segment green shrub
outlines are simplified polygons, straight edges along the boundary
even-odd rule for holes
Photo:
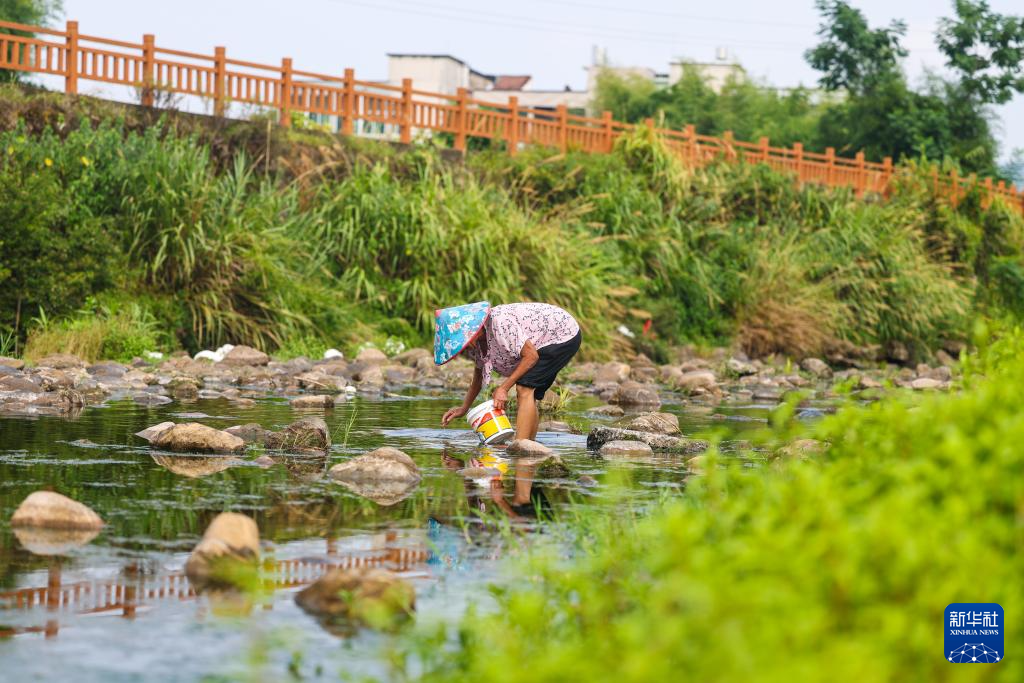
[[[600,681],[736,680],[924,681],[999,678],[1018,680],[1024,673],[1021,660],[1009,656],[997,665],[973,669],[951,666],[942,655],[943,607],[953,601],[998,601],[1006,610],[1007,653],[1018,651],[1024,641],[1024,594],[1021,526],[1024,420],[1018,408],[1024,398],[1024,335],[1018,330],[988,353],[999,365],[983,360],[964,394],[891,399],[869,407],[848,407],[822,422],[814,435],[833,444],[820,460],[790,462],[758,471],[733,465],[690,480],[682,497],[667,502],[641,521],[614,504],[591,517],[582,514],[571,526],[572,552],[540,550],[520,572],[527,580],[498,592],[495,609],[466,615],[455,638],[429,630],[409,648],[425,671],[422,680],[464,681],[563,680]]]
[[[161,333],[155,317],[139,303],[110,301],[102,303],[90,298],[84,307],[66,319],[54,320],[42,312],[29,332],[24,355],[26,359],[35,360],[56,353],[71,353],[88,361],[111,360],[126,362],[147,352],[168,349],[169,339]]]

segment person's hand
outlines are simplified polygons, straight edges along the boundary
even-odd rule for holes
[[[508,400],[508,391],[502,386],[498,386],[495,390],[492,397],[494,402],[494,407],[500,410],[504,410]]]
[[[454,419],[465,415],[467,411],[464,407],[460,406],[458,407],[454,407],[448,410],[444,415],[441,422],[442,426],[446,426]]]

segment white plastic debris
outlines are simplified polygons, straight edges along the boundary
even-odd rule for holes
[[[160,352],[154,351],[148,351],[144,353],[144,357],[151,360],[160,360],[164,358],[164,354]]]
[[[197,353],[194,357],[195,360],[206,359],[210,360],[216,363],[222,362],[224,358],[235,346],[230,344],[226,344],[214,351],[204,350]]]
[[[323,355],[323,359],[327,360],[332,359],[343,359],[344,357],[342,352],[336,349],[332,348],[325,351]]]
[[[351,385],[347,385],[344,389],[345,393],[353,394],[357,393],[357,390],[355,386]]]
[[[629,338],[635,338],[635,334],[624,325],[620,325],[616,330],[621,334]]]

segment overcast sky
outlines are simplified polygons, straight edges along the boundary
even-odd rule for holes
[[[159,46],[209,53],[215,45],[224,45],[231,57],[275,65],[283,55],[293,57],[297,69],[340,74],[346,66],[354,68],[358,78],[385,79],[387,52],[449,53],[466,61],[474,68],[485,73],[530,74],[535,88],[586,87],[584,70],[594,45],[605,47],[612,64],[647,66],[666,71],[668,62],[679,57],[712,61],[717,47],[725,47],[755,76],[780,86],[812,85],[817,77],[803,59],[803,51],[815,43],[818,17],[812,0],[733,0],[721,3],[687,0],[517,0],[513,2],[450,0],[180,0],[156,3],[143,0],[64,0],[66,18],[79,20],[82,33],[139,41],[143,33],[154,33]],[[943,60],[933,41],[938,18],[951,13],[952,0],[853,0],[875,27],[900,17],[909,25],[904,45],[911,51],[905,67],[912,78],[919,78],[926,69],[942,70]],[[1024,95],[997,110],[1003,157],[1014,147],[1024,148]],[[1024,13],[1024,0],[989,0],[995,11]],[[83,92],[99,86],[83,83]]]

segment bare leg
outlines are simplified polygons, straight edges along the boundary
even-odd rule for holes
[[[539,416],[534,394],[535,388],[516,385],[517,395],[516,439],[535,439],[538,431]]]

